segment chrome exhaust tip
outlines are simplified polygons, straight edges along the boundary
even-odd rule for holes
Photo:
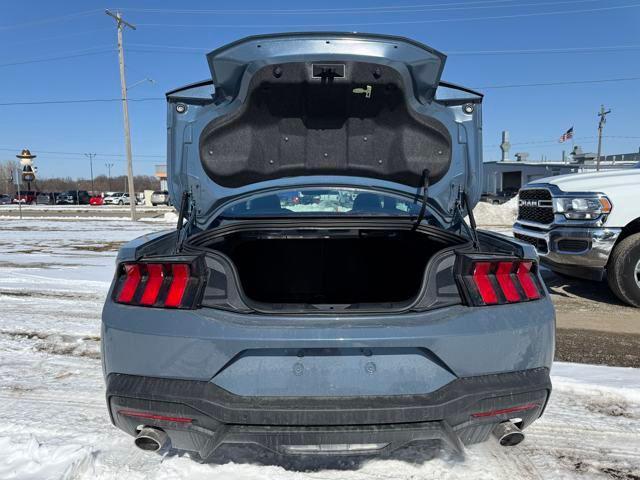
[[[166,447],[168,443],[169,439],[168,435],[161,429],[155,427],[145,426],[139,432],[134,441],[135,445],[140,449],[145,451],[156,452]]]
[[[495,426],[492,432],[498,441],[500,445],[505,447],[517,445],[523,441],[525,437],[524,433],[515,424],[510,421],[506,421]]]

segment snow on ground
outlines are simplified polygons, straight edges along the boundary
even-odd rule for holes
[[[409,458],[371,461],[360,468],[346,471],[326,470],[307,472],[288,471],[283,468],[229,463],[219,466],[197,464],[187,457],[163,457],[135,450],[131,438],[111,426],[107,414],[99,353],[100,310],[112,276],[116,251],[122,242],[144,233],[172,227],[172,223],[133,223],[125,220],[14,220],[0,222],[0,479],[117,479],[174,478],[360,480],[472,478],[476,479],[521,478],[591,478],[640,479],[640,370],[559,363],[553,369],[554,392],[545,416],[529,429],[526,442],[508,450],[491,442],[469,447],[464,462],[443,454],[429,461],[418,452]]]

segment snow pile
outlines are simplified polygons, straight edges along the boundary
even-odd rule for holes
[[[178,219],[178,215],[177,213],[172,211],[173,212],[166,212],[164,215],[164,220],[166,223],[170,223],[177,224]]]
[[[476,206],[473,211],[477,224],[481,226],[512,226],[515,222],[517,216],[518,206],[518,197],[515,197],[501,205],[495,205],[485,202],[479,202]]]
[[[3,454],[3,459],[0,463],[0,478],[5,479],[17,478],[24,480],[69,479],[79,478],[92,471],[94,453],[89,447],[75,444],[55,445],[45,445],[39,442],[35,436],[30,436],[29,440],[24,444],[12,442],[9,438],[0,438],[0,450]]]

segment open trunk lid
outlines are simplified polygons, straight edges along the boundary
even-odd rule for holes
[[[426,181],[430,208],[446,225],[455,219],[454,211],[464,190],[472,207],[479,200],[481,176],[481,94],[447,85],[447,89],[461,94],[439,99],[437,93],[443,89],[440,80],[445,61],[444,55],[422,44],[402,38],[378,35],[318,32],[249,37],[211,52],[207,57],[213,80],[168,92],[168,159],[169,189],[173,204],[178,206],[183,191],[190,191],[196,206],[196,224],[204,228],[232,199],[262,190],[309,185],[346,185],[399,192],[411,196],[419,196]]]

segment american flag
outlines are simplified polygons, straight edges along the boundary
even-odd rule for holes
[[[560,137],[559,142],[562,143],[572,138],[573,138],[574,130],[572,126],[570,129],[569,129]]]

